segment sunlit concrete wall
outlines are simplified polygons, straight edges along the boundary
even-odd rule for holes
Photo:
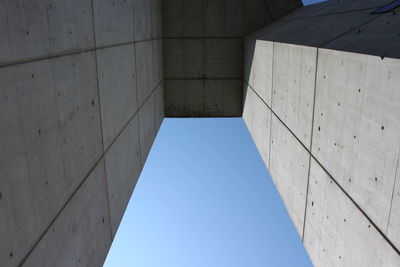
[[[162,120],[164,112],[163,104],[161,0],[105,0],[37,1],[20,0],[16,1],[0,1],[0,223],[0,266],[102,266],[127,204]]]
[[[399,47],[398,27],[400,23],[399,9],[391,13],[371,15],[371,11],[389,1],[332,1],[318,5],[303,8],[251,35],[245,40],[244,95],[244,106],[243,117],[261,155],[266,164],[296,228],[315,266],[400,266],[400,187],[399,183],[400,127],[400,50],[393,47]]]

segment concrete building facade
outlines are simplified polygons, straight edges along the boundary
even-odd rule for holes
[[[395,8],[386,13],[373,12],[391,1],[378,0],[330,1],[304,8],[298,0],[215,0],[109,0],[37,1],[20,0],[0,2],[0,200],[0,266],[97,266],[102,265],[161,123],[164,117],[238,117],[242,116],[315,266],[400,266],[400,184],[399,180],[400,134],[400,9]]]

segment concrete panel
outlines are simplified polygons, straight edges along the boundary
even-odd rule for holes
[[[163,6],[163,25],[164,29],[163,31],[164,37],[204,37],[204,16],[205,0],[165,0]]]
[[[279,121],[275,115],[272,115],[271,129],[270,160],[269,167],[270,173],[295,227],[300,237],[303,237],[303,231],[307,192],[308,174],[309,168],[310,154],[284,125]]]
[[[243,119],[262,158],[268,169],[269,167],[270,140],[271,126],[271,111],[265,104],[254,92],[246,83],[244,86],[247,87],[246,94],[244,102],[243,115]]]
[[[213,0],[215,1],[210,1],[206,4],[204,18],[205,16],[205,35],[209,37],[242,37],[244,29],[243,7],[244,5],[242,0]]]
[[[1,22],[0,29],[0,33],[3,33],[0,42],[0,65],[18,61],[27,60],[38,57],[42,57],[62,52],[92,47],[94,46],[93,35],[91,0],[52,1],[48,0],[44,1],[40,1],[21,0],[19,1],[1,1],[0,6]]]
[[[284,17],[283,19],[298,19],[310,17],[315,16],[321,16],[338,13],[348,12],[352,12],[357,11],[361,9],[374,9],[383,6],[388,3],[393,2],[390,0],[330,0],[324,2],[303,7],[296,10],[292,13]]]
[[[93,0],[96,41],[96,46],[102,46],[123,43],[134,41],[133,9],[133,0]]]
[[[161,125],[165,115],[164,106],[164,83],[162,82],[155,91],[154,93],[155,111],[155,121],[156,131],[157,133]]]
[[[155,88],[163,79],[163,41],[164,40],[161,39],[157,40],[153,40],[152,43],[153,64],[153,83],[152,88]]]
[[[265,0],[259,1],[261,0],[242,0],[243,6],[243,16],[242,20],[244,25],[243,26],[243,34],[246,35],[251,33],[263,27],[268,24],[272,23],[273,19],[272,18],[268,7]],[[297,1],[299,0],[294,0]]]
[[[223,82],[224,90],[224,96],[223,100],[224,114],[225,117],[240,117],[242,116],[243,106],[243,81],[241,80],[225,80],[221,82]]]
[[[272,109],[277,115],[292,131],[309,150],[311,143],[311,134],[313,115],[313,109],[317,54],[317,48],[275,43],[274,48],[273,92]]]
[[[139,122],[138,115],[135,115],[121,134],[106,153],[105,159],[109,206],[111,222],[112,236],[114,238],[134,188],[141,172],[139,132]]]
[[[156,125],[155,103],[154,92],[146,101],[140,109],[139,112],[139,123],[140,143],[141,163],[143,167],[144,165],[156,135]]]
[[[23,266],[61,266],[101,266],[106,258],[108,250],[111,244],[111,239],[105,178],[103,160],[94,169],[85,181],[64,208],[54,222],[47,230],[43,237],[24,263]]]
[[[268,11],[271,15],[274,21],[282,17],[287,14],[288,14],[301,7],[302,7],[302,1],[298,0],[292,1],[294,0],[264,0],[265,4]]]
[[[307,207],[306,223],[305,227],[304,244],[315,266],[400,266],[400,257],[397,253],[386,241],[383,237],[361,212],[339,188],[313,159],[311,165]]]
[[[155,39],[162,38],[163,33],[162,22],[162,0],[151,0],[151,27],[152,25],[151,31],[152,35],[152,39]]]
[[[205,62],[205,74],[207,78],[241,78],[243,69],[243,39],[205,39],[205,48],[204,52]]]
[[[164,64],[165,78],[199,78],[204,77],[205,73],[204,44],[204,39],[164,39]]]
[[[256,40],[248,36],[244,40],[244,49],[243,68],[243,80],[249,84],[252,74],[253,63],[255,50]],[[254,82],[251,83],[254,84]]]
[[[165,80],[165,112],[166,116],[171,117],[201,117],[204,113],[204,80]]]
[[[400,170],[399,172],[400,163],[398,159],[397,170],[397,175],[396,177],[394,190],[393,192],[390,217],[389,219],[387,233],[386,233],[388,237],[394,244],[397,248],[398,249],[400,249]],[[399,153],[399,160],[400,158],[400,151]]]
[[[256,40],[255,42],[254,53],[253,55],[246,55],[253,58],[245,59],[251,63],[249,78],[249,83],[252,87],[263,100],[271,107],[272,82],[273,66],[273,61],[274,45],[272,42]]]
[[[97,59],[99,83],[100,100],[103,134],[103,140],[104,148],[107,149],[111,143],[137,110],[137,93],[135,75],[135,65],[134,44],[119,46],[98,50],[97,53]]]
[[[136,77],[137,81],[138,101],[139,106],[141,106],[145,100],[150,94],[154,88],[151,87],[154,85],[153,60],[153,48],[152,41],[141,42],[135,43],[136,67],[137,73]]]
[[[326,48],[345,51],[354,52],[385,57],[400,58],[400,41],[398,28],[400,24],[400,8],[398,8],[392,13],[385,14],[378,18],[370,22],[331,42],[324,46]]]
[[[236,117],[241,116],[242,110],[242,81],[238,79],[213,79],[207,80],[165,80],[165,115],[171,117],[202,117],[206,116],[213,117]]]
[[[310,46],[319,47],[324,45],[344,34],[364,24],[377,17],[379,15],[369,15],[373,9],[368,9],[349,13],[337,14],[326,16],[306,18],[299,20],[281,20],[267,27],[257,35],[257,39]]]
[[[151,2],[156,0],[133,0],[134,2],[134,20],[135,36],[135,40],[138,41],[148,40],[152,38],[152,27],[151,6]]]
[[[217,80],[206,80],[204,88],[204,115],[207,117],[236,117],[241,115],[242,99],[242,80]]]
[[[400,91],[398,90],[400,82],[400,61],[396,60],[350,53],[320,49],[318,59],[318,70],[315,106],[315,113],[312,152],[321,163],[363,210],[378,226],[382,231],[386,232],[400,143],[399,137],[400,127]]]
[[[0,216],[0,244],[8,244],[0,253],[0,262],[7,266],[16,266],[24,257],[41,235],[81,181],[100,157],[102,152],[100,124],[94,53],[83,53],[78,55],[62,57],[4,68],[0,70],[1,89],[0,120],[3,129],[0,133],[0,146],[2,150],[0,157],[0,178],[2,216]]]

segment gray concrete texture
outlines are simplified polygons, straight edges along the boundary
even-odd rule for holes
[[[295,10],[301,6],[300,0],[163,0],[109,0],[37,1],[0,1],[0,66],[0,249],[0,266],[97,266],[103,263],[165,114],[170,117],[233,117],[242,116],[315,266],[400,266],[400,188],[399,177],[400,139],[400,99],[399,8],[390,13],[370,15],[371,11],[391,1],[367,0],[335,0]]]
[[[4,38],[0,40],[0,132],[0,266],[98,266],[103,263],[154,139],[164,117],[163,98],[162,35],[161,0],[141,1],[137,0],[51,1],[0,1],[0,32]]]
[[[237,100],[242,99],[243,59],[243,37],[248,34],[277,19],[301,6],[301,2],[296,0],[275,1],[249,0],[164,0],[163,6],[164,60],[165,94],[165,113],[169,117],[240,117],[242,113],[242,102]]]
[[[400,139],[400,62],[398,51],[390,51],[391,46],[399,41],[391,23],[378,22],[381,20],[394,22],[398,11],[374,16],[368,20],[362,18],[386,1],[342,2],[332,1],[318,5],[302,8],[279,21],[247,37],[245,41],[244,75],[245,85],[243,118],[270,173],[293,221],[315,266],[399,266],[400,262],[400,206],[399,175]],[[354,28],[343,31],[359,14],[363,29],[370,29],[370,39],[361,41],[364,37],[354,37]],[[346,37],[352,39],[354,45],[341,46],[339,40],[346,42]],[[379,23],[390,28],[378,30],[374,24]],[[372,49],[380,41],[379,49]],[[315,25],[311,25],[307,20],[314,20]],[[309,26],[314,28],[316,32],[309,30]]]

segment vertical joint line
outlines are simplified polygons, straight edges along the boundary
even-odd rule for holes
[[[102,120],[101,107],[100,95],[99,80],[98,70],[97,51],[97,46],[95,28],[95,19],[94,4],[94,0],[91,1],[92,7],[92,27],[93,31],[94,49],[95,66],[96,76],[97,87],[98,99],[98,106],[100,122],[101,144],[102,142],[102,152],[104,161],[103,166],[104,172],[104,176],[106,188],[107,205],[108,211],[109,222],[110,230],[110,236],[111,242],[113,239],[112,227],[111,220],[111,215],[110,208],[109,193],[107,179],[106,161],[105,158],[105,149],[103,130]]]
[[[316,61],[315,68],[314,87],[313,108],[312,115],[311,134],[310,138],[309,159],[308,175],[307,179],[306,196],[305,206],[304,217],[303,225],[302,238],[302,242],[304,242],[305,229],[306,223],[307,208],[308,202],[309,184],[311,168],[312,153],[311,155],[312,149],[313,138],[314,124],[315,109],[316,95],[317,75],[318,70],[318,66],[319,48],[317,48],[316,51]]]
[[[392,208],[393,200],[394,197],[396,184],[398,172],[399,163],[400,155],[400,145],[399,147],[398,156],[396,169],[395,174],[394,180],[392,193],[390,206],[388,219],[387,224],[386,230],[385,234],[387,235],[389,227],[390,220],[391,216],[391,212]]]
[[[270,131],[269,150],[268,163],[268,167],[270,170],[271,158],[272,140],[272,121],[273,115],[272,108],[273,100],[274,82],[274,70],[275,62],[274,64],[275,56],[275,42],[272,42],[272,59],[271,66],[272,64],[271,71],[271,95],[270,100],[271,98],[270,117]]]
[[[264,4],[268,14],[270,17],[272,22],[276,21],[275,20],[272,15],[272,13],[269,7],[267,2],[265,1],[263,1]]]
[[[139,110],[140,112],[139,97],[139,93],[138,84],[137,79],[138,81],[137,68],[138,70],[137,61],[136,44],[135,42],[133,46],[134,52],[134,58],[135,74],[135,78],[136,96],[137,108],[136,112],[138,116],[138,132],[139,152],[139,157],[141,169],[143,168],[142,156],[140,134],[140,117]],[[134,41],[136,41],[136,37],[135,18],[134,12],[135,8],[135,1],[132,1],[133,8],[132,9],[133,15],[133,19],[132,24],[133,22],[134,36]]]

